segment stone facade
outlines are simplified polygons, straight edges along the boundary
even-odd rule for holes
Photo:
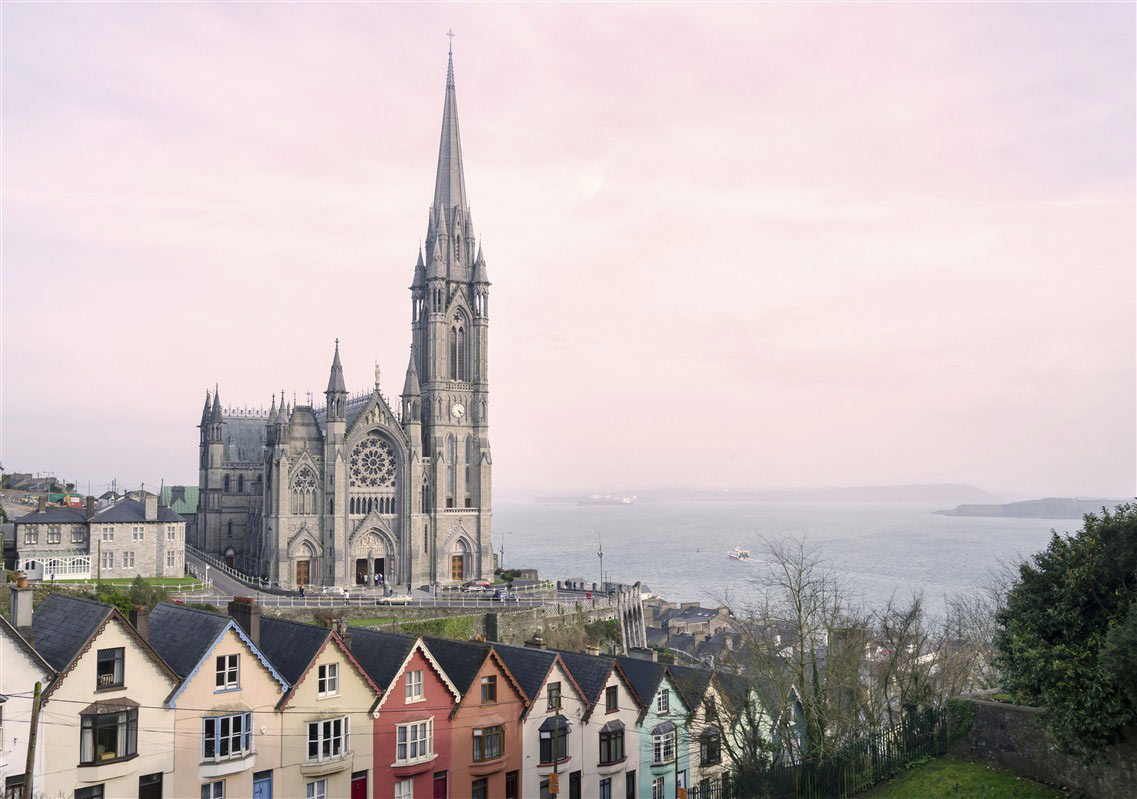
[[[420,249],[411,287],[411,353],[400,401],[394,405],[381,393],[378,367],[374,386],[359,394],[348,395],[337,343],[322,408],[274,400],[268,414],[223,408],[216,390],[207,397],[200,424],[200,500],[195,534],[197,546],[240,569],[286,586],[375,584],[379,581],[406,586],[455,582],[492,575],[488,357],[489,289],[485,261],[475,239],[464,185],[452,57],[448,69],[434,200],[428,219],[425,254]]]

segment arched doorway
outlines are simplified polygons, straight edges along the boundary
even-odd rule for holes
[[[388,536],[377,530],[371,530],[357,537],[352,546],[352,560],[355,584],[363,586],[376,586],[388,583],[396,572],[393,546]]]
[[[224,561],[226,566],[232,569],[235,563],[235,550],[231,547],[226,549],[224,556]],[[230,522],[230,532],[231,530],[232,522]]]
[[[463,538],[459,538],[452,549],[450,555],[450,577],[451,581],[459,582],[467,579],[467,575],[472,571],[472,560],[469,546]]]
[[[310,584],[313,571],[313,563],[315,559],[315,553],[307,542],[303,542],[297,550],[294,562],[294,582],[296,586],[305,586]]]

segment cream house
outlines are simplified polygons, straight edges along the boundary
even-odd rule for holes
[[[34,611],[32,624],[36,650],[58,675],[43,695],[40,731],[48,764],[35,795],[81,799],[107,799],[136,796],[140,799],[181,796],[173,789],[174,753],[174,716],[165,703],[178,686],[178,677],[118,610],[99,602],[53,593]]]
[[[280,764],[282,745],[276,707],[289,685],[255,644],[257,615],[251,636],[231,618],[219,614],[163,603],[154,608],[148,621],[148,640],[183,680],[168,702],[174,717],[176,769],[172,796],[188,799],[272,799],[275,783],[279,783],[274,772]]]
[[[54,676],[54,671],[32,646],[7,620],[0,616],[0,783],[4,788],[4,797],[16,791],[24,784],[34,688],[38,681],[45,690]],[[12,588],[13,617],[28,635],[33,635],[30,625],[32,590]],[[33,770],[33,787],[42,785],[44,770],[44,740],[41,734],[37,742]]]
[[[325,628],[266,617],[259,623],[259,647],[291,686],[277,704],[281,758],[274,771],[273,795],[286,796],[277,786],[290,786],[291,794],[306,799],[372,796],[374,784],[372,732],[381,691],[348,650],[339,634]]]

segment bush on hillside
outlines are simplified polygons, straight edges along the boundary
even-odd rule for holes
[[[1021,566],[1004,608],[998,613],[995,642],[1005,687],[1020,700],[1048,708],[1043,724],[1065,750],[1092,759],[1101,746],[1120,741],[1124,727],[1137,721],[1137,601],[1137,505],[1127,504],[1099,515],[1086,515],[1083,529],[1071,536],[1053,535],[1049,547]]]

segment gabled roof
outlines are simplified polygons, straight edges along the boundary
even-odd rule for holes
[[[459,692],[465,695],[483,664],[490,651],[489,645],[485,643],[457,641],[432,637],[424,637],[423,641]]]
[[[555,650],[579,686],[584,696],[590,705],[595,705],[603,691],[615,662],[615,657],[596,655],[591,655],[575,652]]]
[[[54,674],[54,670],[38,651],[0,614],[0,633],[10,638],[16,647],[22,651],[40,668],[50,676]]]
[[[63,671],[87,644],[108,618],[114,610],[113,606],[92,600],[52,592],[34,611],[32,625],[35,635],[35,648],[57,673]]]
[[[365,629],[352,630],[351,652],[356,659],[375,683],[385,691],[397,675],[413,649],[416,639],[410,636]]]
[[[85,510],[77,509],[54,505],[49,505],[43,510],[35,510],[15,520],[17,524],[78,523],[83,523],[87,522]]]
[[[591,710],[592,704],[576,680],[572,672],[557,651],[496,643],[492,647],[521,688],[528,700],[523,716],[528,714],[541,687],[547,680],[553,667],[558,664],[563,669],[570,684],[585,705],[585,714]]]
[[[646,709],[650,704],[659,688],[661,681],[668,676],[668,666],[654,661],[645,660],[625,655],[619,655],[616,660],[627,676]],[[678,699],[686,706],[686,702],[681,692]]]
[[[228,617],[206,611],[161,602],[151,611],[149,625],[149,642],[179,676],[184,679],[191,674],[201,659],[211,648],[232,619]]]
[[[268,617],[262,617],[260,624],[260,635],[259,648],[287,681],[293,685],[304,674],[319,651],[323,649],[331,633],[329,629],[303,623]]]
[[[91,522],[96,523],[129,522],[139,522],[146,521],[144,503],[134,499],[124,499],[94,514]],[[158,506],[156,519],[150,521],[173,522],[180,522],[185,521],[169,507]]]
[[[672,676],[675,685],[689,710],[694,710],[702,702],[713,674],[712,670],[676,665],[669,665],[668,670]]]
[[[176,513],[183,515],[193,514],[198,510],[199,496],[199,487],[184,485],[168,485],[162,487],[159,497],[160,504],[167,506]]]

